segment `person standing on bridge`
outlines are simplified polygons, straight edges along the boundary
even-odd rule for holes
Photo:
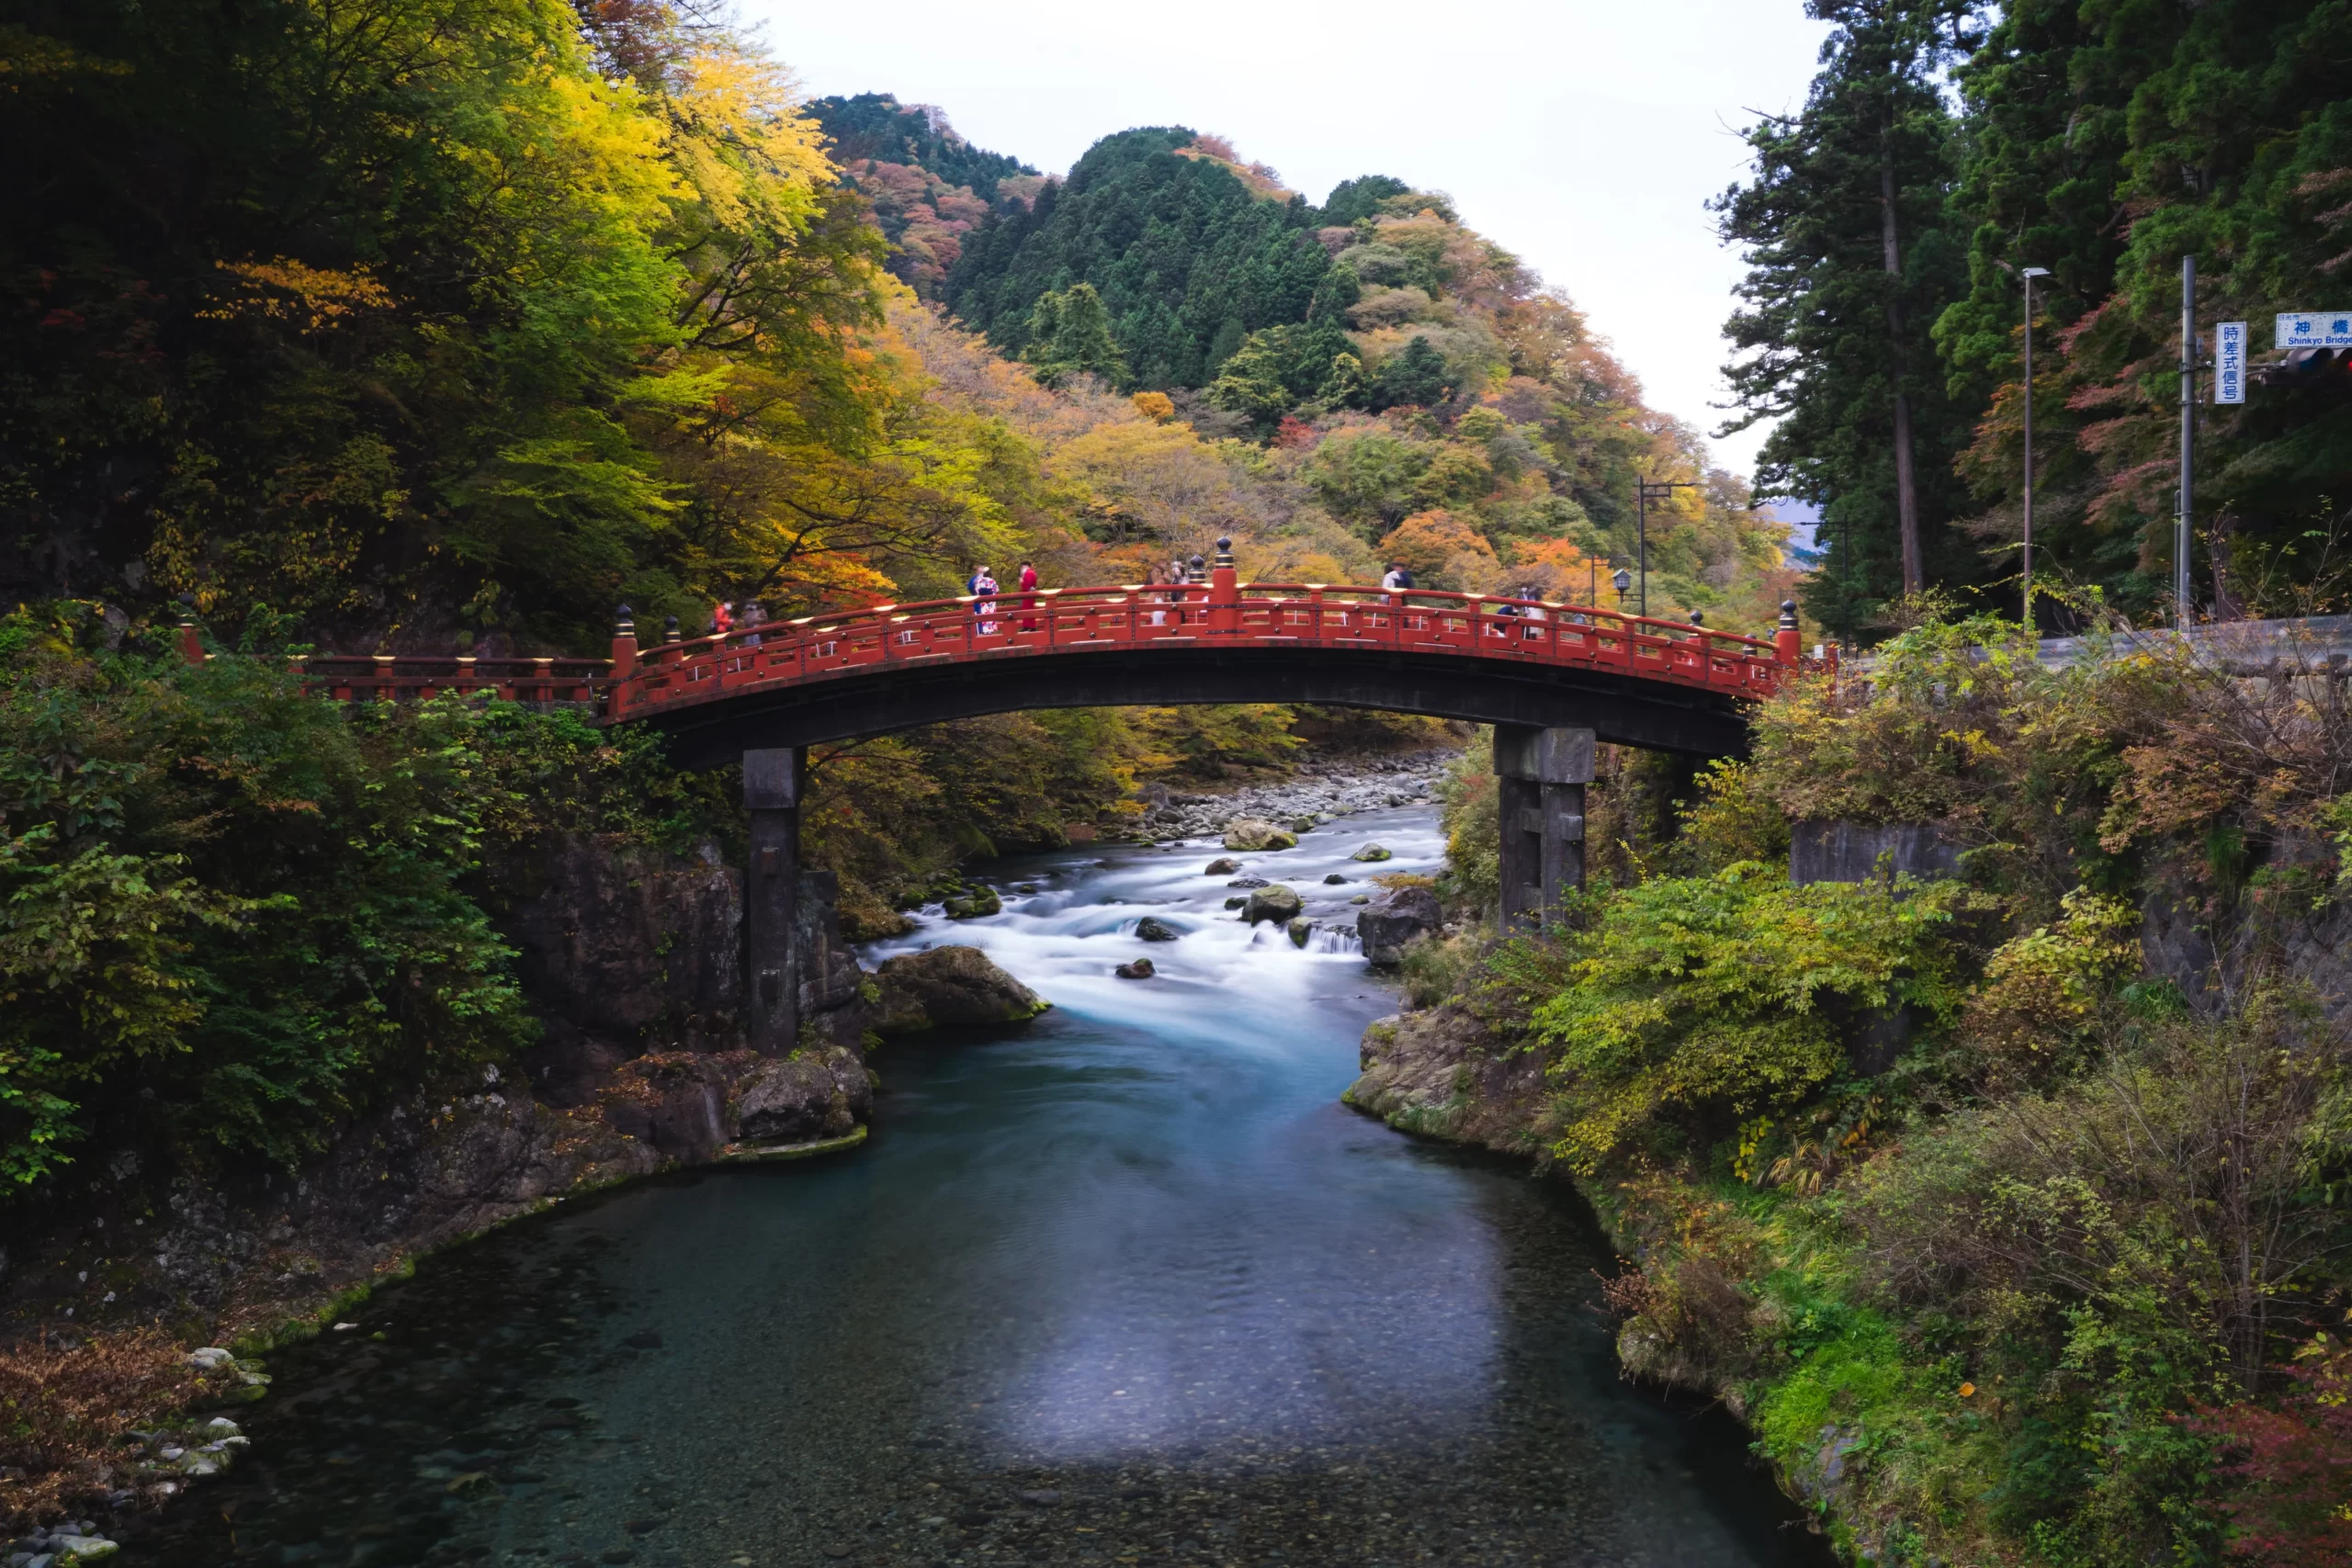
[[[733,629],[732,607],[729,603],[721,601],[716,604],[713,613],[711,636],[723,637]]]
[[[1035,610],[1038,601],[1033,596],[1040,580],[1032,562],[1024,561],[1019,566],[1018,587],[1024,596],[1023,605],[1024,610]],[[1033,632],[1038,628],[1035,616],[1024,615],[1020,628],[1024,632]]]
[[[994,636],[998,630],[997,623],[989,618],[995,607],[995,597],[999,592],[999,585],[989,568],[984,565],[978,569],[969,584],[974,599],[973,608],[978,633],[982,636]]]
[[[1168,569],[1162,565],[1154,562],[1148,570],[1142,600],[1148,604],[1157,604],[1165,600],[1168,596],[1164,592],[1152,592],[1165,589],[1170,581]],[[1166,624],[1166,610],[1155,608],[1147,612],[1145,624],[1155,626]]]

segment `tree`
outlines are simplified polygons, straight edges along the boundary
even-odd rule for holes
[[[1781,419],[1761,453],[1757,492],[1789,495],[1822,505],[1829,529],[1881,558],[1892,542],[1899,592],[1973,575],[1945,527],[1960,498],[1949,465],[1966,430],[1938,374],[1927,329],[1959,288],[1958,247],[1941,222],[1951,178],[1953,126],[1934,78],[1939,67],[1965,39],[1962,0],[1808,0],[1808,14],[1835,24],[1804,109],[1794,118],[1765,118],[1747,132],[1757,175],[1713,203],[1724,242],[1744,246],[1750,268],[1727,332],[1737,350],[1755,352],[1726,367],[1740,413],[1724,434],[1770,417]]]
[[[1079,282],[1063,293],[1048,292],[1038,299],[1028,321],[1028,345],[1023,356],[1037,367],[1038,379],[1046,386],[1059,386],[1077,375],[1092,375],[1115,384],[1127,378],[1128,371],[1101,296],[1090,283]]]
[[[1373,406],[1377,409],[1405,406],[1430,407],[1442,402],[1453,394],[1453,378],[1443,359],[1424,336],[1416,335],[1405,348],[1381,364],[1374,388]]]
[[[1217,407],[1244,415],[1260,427],[1270,427],[1294,405],[1293,394],[1283,379],[1280,347],[1261,333],[1250,336],[1226,362],[1209,390],[1209,398]]]
[[[2169,604],[2177,427],[2178,279],[2181,255],[2197,256],[2200,318],[2251,320],[2341,297],[2352,152],[2352,19],[2342,7],[2238,0],[2197,6],[2125,6],[2109,13],[2037,0],[2012,7],[1962,72],[1971,155],[1955,204],[1972,226],[1971,288],[1937,327],[1957,393],[1985,413],[1963,468],[1989,504],[1985,532],[2013,539],[2021,418],[2016,269],[2031,264],[2053,271],[2040,291],[2047,329],[2037,367],[2036,553],[2066,575],[2100,584],[2128,609]],[[2351,412],[2333,376],[2254,387],[2245,404],[2200,412],[2194,567],[2214,615],[2303,613],[2352,599],[2340,544],[2352,475]]]

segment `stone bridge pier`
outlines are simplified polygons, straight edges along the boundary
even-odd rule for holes
[[[745,965],[748,1044],[765,1055],[785,1055],[794,1050],[798,1039],[800,976],[794,953],[800,878],[799,820],[808,769],[805,747],[746,750],[742,756],[744,802],[750,820],[750,852],[744,888]]]
[[[1594,778],[1597,739],[1594,729],[1499,724],[1495,727],[1494,752],[1500,833],[1501,920],[1505,928],[1535,929],[1559,913],[1564,887],[1583,887],[1586,787]]]
[[[1583,887],[1586,787],[1594,778],[1597,736],[1591,728],[1500,724],[1495,729],[1494,753],[1499,796],[1501,915],[1505,928],[1536,929],[1561,911],[1563,889]],[[794,746],[742,752],[743,797],[750,823],[750,853],[744,889],[745,965],[749,1045],[765,1055],[786,1055],[797,1045],[801,976],[795,951],[800,883],[800,809],[806,787],[807,749]]]

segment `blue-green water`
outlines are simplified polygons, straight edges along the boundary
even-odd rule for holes
[[[686,1175],[568,1206],[434,1259],[366,1307],[356,1327],[277,1357],[277,1393],[252,1414],[248,1461],[126,1545],[131,1561],[363,1568],[414,1563],[769,1565],[861,1563],[1790,1564],[1823,1561],[1721,1417],[1673,1406],[1619,1380],[1597,1281],[1611,1264],[1568,1196],[1511,1166],[1410,1141],[1340,1106],[1363,1023],[1396,1006],[1339,938],[1300,948],[1225,913],[1226,878],[1200,874],[1215,848],[1065,854],[1001,864],[1006,913],[894,943],[976,940],[1058,1005],[1023,1029],[885,1052],[875,1135],[861,1150],[815,1165]],[[1284,855],[1243,857],[1314,896],[1309,914],[1341,921],[1367,868],[1344,858],[1370,834],[1399,853],[1379,871],[1431,867],[1440,848],[1425,810],[1335,823]],[[1186,931],[1176,943],[1139,943],[1132,927],[1148,911]],[[1148,954],[1163,978],[1115,980],[1114,964]]]

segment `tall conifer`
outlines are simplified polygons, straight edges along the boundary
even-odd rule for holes
[[[1946,395],[1928,330],[1962,285],[1959,246],[1946,227],[1945,204],[1953,178],[1953,121],[1937,81],[1941,63],[1968,42],[1958,0],[1809,0],[1809,13],[1834,25],[1805,107],[1794,118],[1765,117],[1748,132],[1756,175],[1714,203],[1724,241],[1743,246],[1750,267],[1727,332],[1743,356],[1727,368],[1739,412],[1724,433],[1780,418],[1761,454],[1758,491],[1811,501],[1823,508],[1834,558],[1813,589],[1817,612],[1849,628],[1875,599],[1973,573],[1945,527],[1962,499],[1951,465],[1969,424]]]

